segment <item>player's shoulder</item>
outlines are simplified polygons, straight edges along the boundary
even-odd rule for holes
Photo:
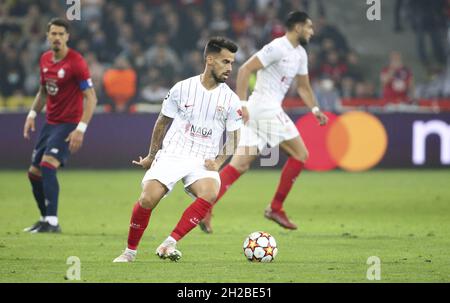
[[[193,83],[196,81],[199,81],[200,77],[199,75],[196,75],[185,79],[178,82],[176,83],[179,85],[183,85]]]
[[[288,45],[289,44],[286,44],[287,39],[284,36],[273,39],[272,41],[265,45],[263,49],[264,49],[266,53],[271,53],[276,54],[283,55],[287,54],[289,50]]]
[[[285,36],[283,36],[275,38],[270,42],[267,44],[270,45],[282,46],[286,43],[285,42],[284,40],[286,39]]]
[[[42,62],[46,60],[51,60],[51,59],[53,55],[51,50],[49,50],[45,51],[45,52],[41,54],[40,61]]]
[[[225,93],[230,93],[235,94],[233,90],[227,85],[229,84],[224,83],[220,83],[220,87],[222,91],[225,91]]]
[[[238,95],[225,83],[222,83],[221,86],[222,90],[224,91],[226,95],[230,94],[231,101],[234,102],[239,102],[240,104],[240,99]]]
[[[307,52],[305,48],[300,44],[296,47],[296,49],[300,54],[302,56],[307,56]]]
[[[172,91],[179,90],[177,91],[188,89],[194,81],[197,81],[197,79],[199,76],[198,75],[196,76],[190,77],[179,81],[174,84],[171,89],[171,91]]]
[[[69,51],[67,55],[69,60],[73,61],[77,61],[84,60],[84,58],[82,54],[75,50],[71,48],[69,48]]]

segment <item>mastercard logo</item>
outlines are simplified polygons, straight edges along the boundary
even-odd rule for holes
[[[340,115],[336,115],[327,111],[326,114],[330,120],[326,126],[319,126],[317,121],[313,114],[308,114],[298,119],[296,125],[308,149],[310,155],[305,164],[305,168],[316,171],[325,171],[334,169],[338,167],[344,170],[351,171],[362,171],[370,169],[379,163],[385,154],[387,148],[388,140],[386,131],[380,120],[373,115],[363,112],[350,112]]]

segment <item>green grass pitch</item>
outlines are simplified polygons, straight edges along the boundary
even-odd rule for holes
[[[206,235],[197,227],[177,245],[183,253],[183,258],[177,263],[159,259],[154,254],[156,247],[171,232],[184,210],[191,201],[179,184],[169,197],[162,200],[152,216],[141,243],[136,262],[128,264],[113,264],[112,260],[121,253],[126,244],[129,220],[133,204],[138,198],[143,171],[79,171],[67,169],[59,172],[60,190],[59,218],[64,233],[57,235],[23,233],[22,229],[37,221],[38,214],[25,171],[0,171],[0,282],[73,282],[63,279],[69,267],[65,262],[69,256],[77,256],[81,262],[81,282],[371,282],[450,282],[450,172],[446,170],[377,170],[361,173],[348,173],[337,171],[325,173],[304,172],[298,179],[285,204],[286,213],[301,227],[296,231],[287,231],[263,217],[264,209],[272,197],[279,178],[279,171],[252,171],[241,178],[215,208],[213,220],[214,234]],[[274,262],[268,264],[248,262],[243,255],[242,244],[248,234],[259,229],[272,234],[278,242],[279,254]],[[366,276],[369,266],[366,261],[372,255],[381,259],[381,281],[369,281]]]

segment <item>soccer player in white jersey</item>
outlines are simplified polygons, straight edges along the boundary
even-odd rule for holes
[[[160,200],[170,192],[178,181],[182,180],[186,191],[197,199],[184,211],[180,220],[171,234],[157,249],[156,253],[159,257],[177,261],[181,256],[181,252],[176,249],[177,242],[198,224],[207,213],[216,199],[220,188],[220,179],[218,171],[229,155],[237,149],[242,121],[241,103],[238,96],[224,83],[230,75],[237,47],[234,43],[222,37],[214,37],[207,42],[204,54],[206,64],[204,73],[176,83],[169,92],[163,103],[162,109],[154,127],[150,145],[149,153],[145,158],[139,157],[139,161],[132,162],[148,169],[142,181],[143,190],[133,210],[130,223],[127,249],[112,262],[131,262],[135,260],[138,244],[148,224],[152,210],[156,207]],[[221,139],[225,130],[227,135],[227,140],[220,152]],[[166,134],[165,130],[171,121],[172,123]]]
[[[281,176],[277,190],[272,201],[265,211],[265,217],[276,222],[285,228],[294,230],[298,227],[289,220],[283,208],[283,204],[295,180],[302,170],[305,162],[308,157],[308,151],[295,125],[282,109],[281,103],[294,78],[297,84],[297,91],[303,100],[311,109],[320,124],[325,125],[329,119],[320,111],[309,81],[307,63],[307,53],[302,46],[308,43],[313,34],[313,25],[311,20],[305,12],[295,11],[288,14],[285,24],[287,31],[285,35],[270,42],[243,64],[238,71],[236,92],[242,101],[244,124],[238,149],[233,156],[229,164],[220,171],[221,185],[218,200],[241,175],[247,171],[263,147],[267,144],[272,147],[279,145],[283,151],[287,153],[289,157],[282,170]],[[250,74],[257,72],[257,77],[254,89],[247,102],[247,92]],[[201,229],[208,233],[212,232],[211,221],[211,211],[200,224]]]

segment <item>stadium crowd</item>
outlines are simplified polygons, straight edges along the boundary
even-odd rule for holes
[[[260,0],[239,0],[219,1],[197,0],[141,0],[137,1],[103,0],[84,0],[81,7],[82,20],[71,22],[69,45],[84,55],[88,62],[94,84],[101,104],[108,110],[121,112],[129,110],[130,105],[138,103],[159,104],[171,86],[179,80],[202,72],[202,48],[207,38],[214,35],[224,35],[235,40],[239,46],[234,71],[257,50],[274,38],[284,34],[282,19],[290,10],[299,9],[310,11],[316,8],[315,35],[308,48],[310,77],[321,106],[326,110],[335,110],[336,101],[340,98],[381,98],[397,89],[401,91],[393,102],[408,102],[417,91],[435,97],[450,97],[450,68],[439,71],[440,86],[431,93],[429,87],[420,87],[414,92],[411,70],[401,62],[401,54],[392,54],[386,61],[387,67],[380,71],[380,83],[374,83],[360,64],[359,54],[354,51],[341,31],[327,20],[325,7],[321,1],[296,0],[282,1]],[[39,85],[39,67],[38,62],[40,54],[48,48],[45,41],[46,25],[50,17],[65,16],[67,7],[65,1],[51,0],[30,2],[26,0],[7,0],[0,3],[0,71],[0,98],[6,107],[8,100],[19,100],[24,96],[34,96]],[[420,59],[424,58],[422,38],[418,38]],[[442,59],[442,49],[438,47],[435,52],[438,61]],[[449,12],[442,9],[442,17],[448,22]],[[401,30],[403,25],[398,21],[395,30]],[[448,23],[439,27],[447,30]],[[419,30],[421,24],[414,24]],[[294,89],[289,94],[296,95]],[[232,81],[237,78],[233,74]]]

